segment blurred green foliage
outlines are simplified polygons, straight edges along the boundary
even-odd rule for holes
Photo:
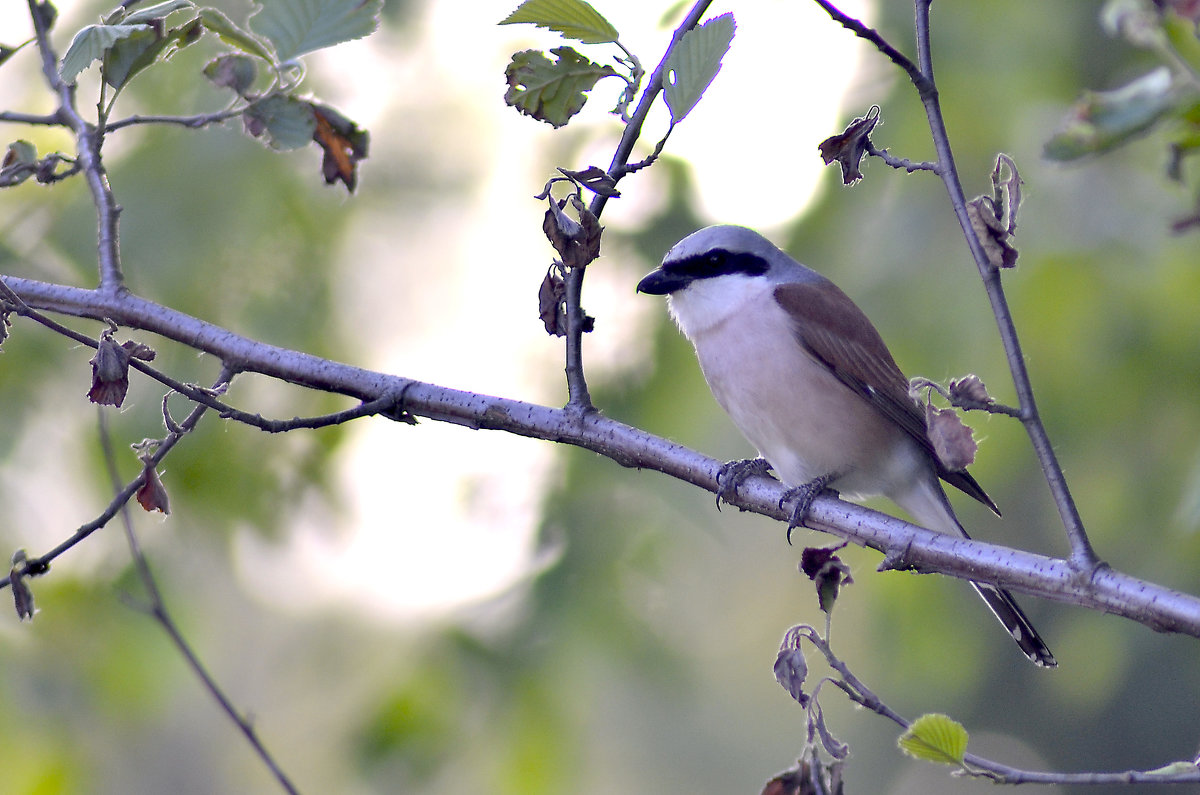
[[[271,436],[210,418],[169,457],[164,476],[175,512],[167,522],[139,520],[145,543],[184,629],[304,792],[752,792],[801,752],[804,717],[770,675],[778,640],[791,623],[824,621],[778,524],[713,507],[711,496],[653,473],[628,471],[590,453],[564,449],[542,509],[542,545],[549,563],[513,594],[444,622],[397,629],[347,611],[284,614],[251,597],[234,568],[231,534],[241,528],[280,540],[313,498],[335,509],[341,496],[331,478],[343,431]],[[1191,592],[1200,591],[1200,399],[1200,281],[1195,238],[1168,233],[1192,199],[1165,176],[1166,142],[1153,136],[1071,167],[1043,160],[1043,146],[1081,90],[1119,87],[1148,67],[1148,53],[1105,35],[1090,1],[936,5],[933,56],[953,147],[969,193],[983,192],[997,151],[1012,154],[1027,185],[1016,237],[1020,265],[1005,278],[1044,417],[1100,554],[1118,569]],[[1026,756],[1003,761],[1061,770],[1148,768],[1195,753],[1196,643],[1058,604],[1023,600],[1062,664],[1053,674],[1026,665],[960,582],[873,570],[879,556],[847,549],[856,583],[842,592],[833,626],[834,646],[868,684],[904,715],[944,711],[969,728],[973,753],[988,754],[988,734],[1019,738]],[[132,290],[269,343],[354,361],[353,322],[336,318],[337,258],[357,212],[420,213],[431,193],[467,200],[471,175],[437,173],[419,151],[382,152],[356,200],[320,185],[314,151],[276,156],[232,127],[195,131],[166,127],[124,132],[106,160],[123,212],[123,254]],[[140,596],[115,524],[33,583],[41,612],[30,626],[0,621],[0,766],[9,792],[268,792],[274,784],[149,620],[120,602]],[[827,169],[819,203],[774,239],[840,284],[874,319],[907,374],[942,379],[975,371],[1001,401],[1013,399],[990,314],[941,184],[929,174],[906,175],[868,161],[864,180],[849,190]],[[0,536],[9,547],[60,540],[107,501],[91,409],[83,404],[90,352],[22,327],[0,356],[0,466],[7,503]],[[751,453],[710,397],[688,347],[658,308],[652,369],[593,385],[606,414],[727,459]],[[0,194],[0,271],[89,285],[94,279],[94,210],[81,182],[45,188],[29,184]],[[983,441],[975,472],[1006,514],[998,521],[962,503],[963,521],[983,538],[1060,555],[1066,547],[1055,513],[1020,426],[1002,418],[968,417]],[[822,697],[831,729],[854,749],[847,775],[853,791],[902,792],[914,765],[896,751],[893,727],[848,706],[831,689]],[[704,222],[687,208],[697,186],[667,146],[667,202],[622,238],[643,260],[611,266],[631,287],[674,241]],[[142,112],[192,114],[226,100],[197,74],[211,53],[192,47],[132,82],[121,101]],[[914,161],[932,157],[927,128],[916,94],[895,76],[845,117],[882,105],[875,144]],[[341,409],[340,400],[244,377],[232,395],[283,417]],[[159,389],[138,379],[111,429],[122,443],[160,432]],[[13,494],[7,485],[40,446],[33,433],[66,435],[69,454],[36,493]],[[211,382],[218,364],[178,346],[159,346],[158,366],[187,381]],[[911,4],[881,3],[876,26],[911,53]],[[386,4],[383,32],[410,42],[420,15],[410,4]],[[48,111],[29,54],[2,65],[27,81],[28,112]],[[535,192],[556,161],[512,187],[515,198]],[[40,128],[28,134],[42,152],[70,144]],[[942,776],[929,792],[959,792],[969,784]],[[863,53],[870,74],[892,74],[880,55]],[[59,29],[91,19],[74,8]],[[800,531],[797,547],[829,540]],[[816,157],[816,141],[796,143],[798,152]]]

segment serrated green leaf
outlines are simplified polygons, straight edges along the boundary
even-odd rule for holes
[[[256,56],[268,62],[274,62],[274,55],[268,43],[253,33],[240,27],[218,10],[213,8],[201,8],[200,17],[206,29],[211,30],[225,43],[251,55]]]
[[[1116,90],[1104,92],[1086,92],[1072,109],[1064,129],[1051,138],[1044,147],[1044,155],[1053,160],[1065,161],[1109,151],[1146,132],[1174,107],[1177,100],[1170,71],[1165,67],[1161,67]]]
[[[201,21],[197,17],[159,37],[152,27],[138,32],[118,42],[105,54],[103,61],[104,81],[118,90],[137,74],[157,61],[168,59],[178,50],[197,40],[202,32]]]
[[[500,23],[501,25],[526,23],[556,31],[566,37],[588,44],[616,42],[619,35],[615,27],[588,3],[583,0],[526,0]]]
[[[552,63],[541,51],[529,50],[514,54],[506,72],[509,88],[505,96],[505,102],[523,113],[558,128],[562,126],[581,109],[586,101],[586,92],[591,90],[601,78],[618,74],[613,68],[595,63],[584,57],[570,47],[559,47],[550,51],[558,60]]]
[[[162,19],[179,10],[186,9],[195,9],[195,4],[189,0],[165,0],[167,1],[137,11],[122,19],[122,24],[133,24],[148,23],[154,20]]]
[[[155,52],[161,39],[153,29],[148,26],[117,42],[107,50],[103,58],[102,67],[105,82],[117,89],[122,87],[133,74],[153,62]]]
[[[65,83],[74,83],[79,73],[88,67],[95,61],[104,57],[108,50],[118,42],[137,33],[150,30],[149,25],[91,25],[84,28],[77,33],[62,60],[60,67],[60,74]]]
[[[278,59],[282,62],[290,60],[302,54],[369,35],[377,29],[383,0],[265,0],[252,14],[250,24],[252,29],[272,42]]]
[[[898,740],[899,747],[906,753],[915,758],[943,764],[962,765],[969,738],[968,733],[962,725],[943,714],[930,713],[922,716],[912,723],[908,729]]]
[[[274,94],[251,104],[242,114],[247,132],[256,137],[263,137],[272,149],[283,150],[300,148],[310,143],[317,126],[312,104],[286,95]]]
[[[736,27],[732,13],[725,13],[684,34],[678,45],[674,47],[666,63],[667,70],[664,79],[665,100],[670,110],[673,124],[679,123],[696,105],[721,68],[722,59],[729,49]]]

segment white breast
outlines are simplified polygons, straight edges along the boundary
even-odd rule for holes
[[[850,497],[890,494],[910,487],[916,469],[930,467],[915,442],[858,394],[854,393],[800,346],[793,331],[793,321],[773,299],[773,285],[766,280],[737,274],[701,280],[670,296],[670,312],[694,346],[706,379],[717,401],[785,483],[795,486],[830,473],[838,477],[830,485]]]

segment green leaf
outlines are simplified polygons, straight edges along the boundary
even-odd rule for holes
[[[35,174],[38,163],[37,150],[33,143],[25,140],[18,140],[9,144],[3,158],[0,162],[0,187],[8,187],[19,184]],[[0,320],[0,340],[4,335],[5,330],[2,320]]]
[[[665,101],[670,109],[673,124],[678,123],[693,109],[720,70],[723,56],[728,52],[736,27],[732,13],[725,13],[687,32],[673,49],[666,62],[667,69],[664,80]]]
[[[274,55],[266,41],[255,34],[238,26],[220,11],[213,8],[201,8],[200,17],[206,29],[211,30],[225,43],[251,55],[256,56],[268,62],[274,63]]]
[[[79,73],[90,66],[96,60],[103,58],[110,48],[119,41],[141,32],[150,30],[149,25],[91,25],[84,28],[77,33],[62,60],[60,67],[60,74],[65,83],[74,83]]]
[[[563,46],[550,51],[557,57],[557,62],[551,62],[541,51],[529,50],[514,54],[506,72],[509,88],[505,96],[505,102],[523,113],[558,128],[562,126],[581,109],[586,101],[585,92],[590,91],[601,78],[618,74],[613,68],[595,63],[577,53],[573,48]]]
[[[909,728],[898,740],[899,747],[906,753],[915,758],[943,764],[962,765],[969,737],[967,732],[961,724],[943,714],[932,713],[923,715],[911,724]]]
[[[616,42],[619,34],[615,27],[589,4],[584,0],[527,0],[498,24],[502,25],[527,23],[555,31],[566,37],[588,44]]]
[[[0,44],[0,66],[4,63],[19,51],[20,47],[25,45],[20,45],[17,47],[10,47],[6,45]]]
[[[189,0],[167,0],[167,1],[139,10],[120,20],[124,24],[130,24],[149,23],[155,20],[163,19],[172,13],[184,9],[195,9],[195,4]]]
[[[203,69],[203,74],[217,86],[231,89],[240,96],[244,96],[256,80],[258,63],[256,59],[244,55],[232,53],[227,53],[210,61]]]
[[[300,148],[311,142],[317,126],[312,104],[287,95],[273,94],[251,104],[242,114],[247,132],[256,137],[265,137],[268,144],[272,149],[283,150]]]
[[[284,62],[308,52],[367,36],[377,29],[383,0],[265,0],[252,15],[250,22],[252,30],[272,41],[279,61]]]
[[[1183,62],[1187,65],[1194,75],[1200,75],[1200,40],[1197,36],[1196,22],[1185,19],[1173,11],[1168,11],[1163,18],[1163,27],[1168,41],[1171,47]]]
[[[1053,136],[1044,147],[1044,155],[1052,160],[1065,161],[1109,151],[1146,132],[1174,107],[1177,100],[1170,71],[1165,67],[1161,67],[1116,90],[1105,92],[1086,92],[1072,109],[1063,130]]]
[[[167,60],[178,50],[198,40],[203,30],[201,20],[197,17],[159,37],[153,28],[147,28],[117,42],[104,56],[103,71],[105,82],[117,89],[122,87],[138,73],[160,60]]]

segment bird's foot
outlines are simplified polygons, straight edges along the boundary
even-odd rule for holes
[[[767,459],[759,458],[737,460],[726,462],[717,473],[718,488],[716,494],[716,503],[719,511],[722,502],[729,502],[730,498],[734,496],[739,486],[749,477],[758,475],[767,476],[771,468],[770,464]]]
[[[796,500],[789,517],[786,537],[789,544],[791,543],[790,536],[794,528],[802,524],[812,504],[816,497],[827,490],[835,494],[832,489],[827,489],[828,483],[834,479],[834,475],[828,474],[815,478],[809,482],[787,490],[779,501],[779,506],[782,510],[787,502]]]

